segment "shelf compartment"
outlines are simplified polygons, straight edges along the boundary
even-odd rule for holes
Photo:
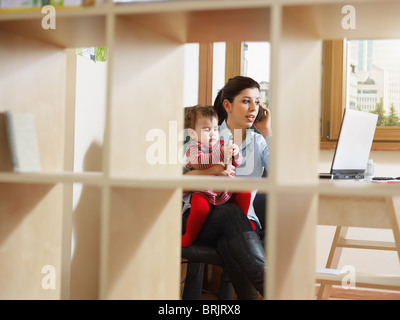
[[[103,191],[101,187],[84,184],[74,184],[73,207],[71,203],[71,214],[64,215],[65,220],[63,225],[65,234],[65,258],[64,273],[67,274],[70,269],[70,279],[66,278],[65,289],[69,293],[65,295],[67,299],[76,300],[94,300],[99,299],[99,292],[100,252],[100,225],[102,209],[101,205],[102,193]],[[71,242],[71,249],[67,250]],[[72,230],[72,244],[71,241],[71,228]]]
[[[110,171],[113,176],[158,177],[179,176],[182,170],[177,157],[179,153],[178,133],[183,127],[183,81],[184,45],[141,26],[134,25],[130,20],[123,17],[117,17],[115,27],[115,39],[113,49],[112,80],[110,120]]]
[[[63,186],[28,184],[8,184],[0,183],[0,202],[1,206],[0,215],[1,224],[0,231],[0,241],[1,245],[0,256],[1,261],[6,262],[0,265],[0,281],[2,285],[0,292],[0,299],[60,299],[61,279],[62,231],[63,215],[62,200]],[[42,269],[48,265],[52,269]],[[56,285],[50,288],[46,285]],[[49,276],[46,281],[45,275]]]
[[[11,155],[8,148],[4,111],[11,110],[30,113],[34,116],[42,170],[61,170],[63,166],[64,126],[65,98],[66,53],[53,46],[44,44],[34,40],[6,32],[0,28],[0,36],[2,43],[0,47],[0,67],[2,71],[0,82],[0,130],[0,134],[2,157],[2,170],[6,170],[11,162]]]
[[[101,281],[106,284],[103,298],[110,299],[178,299],[179,294],[180,260],[181,210],[182,202],[181,193],[177,190],[162,190],[158,189],[146,190],[139,188],[111,188],[110,210],[108,228],[102,235],[108,237],[107,264],[107,274]]]

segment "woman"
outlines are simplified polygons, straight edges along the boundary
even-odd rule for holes
[[[220,138],[227,142],[233,137],[233,143],[238,145],[243,156],[243,163],[237,168],[230,167],[226,169],[221,165],[216,165],[209,169],[200,171],[194,170],[187,173],[188,174],[229,175],[233,169],[237,177],[262,177],[264,170],[268,173],[269,165],[269,141],[271,133],[271,127],[270,114],[268,110],[260,106],[260,87],[258,83],[249,77],[238,76],[230,79],[218,93],[213,106],[219,117]],[[196,244],[216,245],[225,263],[226,269],[239,299],[257,299],[258,295],[254,288],[263,296],[265,261],[265,254],[257,233],[253,231],[249,218],[260,229],[260,224],[253,207],[253,203],[257,190],[252,190],[251,202],[247,217],[243,214],[239,208],[233,205],[224,205],[213,207],[197,238]],[[264,110],[264,116],[260,121],[255,122],[260,107]],[[183,222],[184,226],[189,211],[184,209]],[[184,199],[186,209],[190,199]],[[253,125],[260,133],[254,132]]]

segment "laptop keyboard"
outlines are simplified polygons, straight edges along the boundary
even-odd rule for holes
[[[373,177],[372,180],[379,180],[377,181],[386,180],[400,180],[400,177]]]

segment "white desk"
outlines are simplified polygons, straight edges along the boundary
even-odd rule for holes
[[[360,195],[326,195],[324,194],[319,196],[319,211],[318,224],[336,226],[336,230],[327,262],[326,268],[337,268],[340,256],[343,248],[373,249],[380,250],[389,250],[396,251],[400,260],[400,195],[395,194],[396,190],[385,184],[379,184],[378,195],[373,195],[367,191],[364,196],[360,190]],[[400,276],[394,275],[374,274],[356,273],[356,286],[385,289],[400,289]],[[373,241],[346,239],[348,227],[383,228],[392,229],[394,238],[394,242]],[[330,290],[333,284],[341,284],[344,274],[340,275],[317,273],[316,278],[321,285],[317,299],[325,299],[329,297]],[[387,196],[383,195],[387,189]],[[370,188],[366,184],[365,188]]]

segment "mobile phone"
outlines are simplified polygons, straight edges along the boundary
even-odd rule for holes
[[[265,116],[265,112],[260,106],[258,112],[258,113],[255,120],[256,122],[261,121],[264,116]]]

